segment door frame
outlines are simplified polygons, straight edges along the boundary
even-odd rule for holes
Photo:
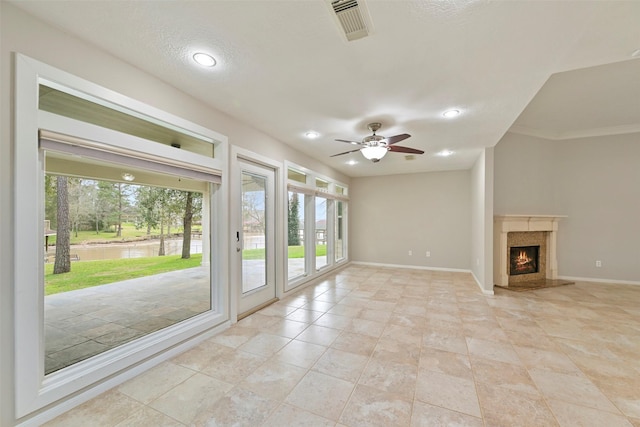
[[[275,193],[274,208],[275,212],[274,225],[274,236],[275,298],[281,298],[283,291],[282,280],[286,265],[286,259],[282,259],[284,240],[283,236],[286,231],[283,226],[285,212],[283,203],[284,187],[282,173],[284,169],[284,164],[259,154],[236,146],[231,146],[230,154],[231,158],[230,165],[230,229],[229,250],[230,294],[230,318],[233,323],[237,322],[239,311],[239,297],[242,287],[242,262],[241,253],[237,251],[236,232],[242,226],[241,215],[241,197],[242,193],[241,182],[241,161],[246,161],[272,169],[274,173],[274,187]]]

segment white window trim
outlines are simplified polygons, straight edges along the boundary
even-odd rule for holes
[[[91,395],[91,387],[102,388],[106,378],[112,385],[116,376],[123,382],[136,371],[135,365],[144,361],[147,366],[167,358],[176,346],[183,346],[189,340],[196,341],[229,321],[228,305],[229,297],[226,278],[228,274],[228,213],[223,204],[228,198],[228,183],[212,187],[211,208],[216,218],[212,225],[212,234],[216,236],[212,252],[219,255],[212,258],[212,310],[203,314],[44,377],[44,312],[43,265],[33,261],[44,257],[41,228],[33,225],[44,223],[41,205],[43,168],[38,143],[39,116],[38,103],[39,85],[44,81],[53,82],[123,108],[208,138],[216,143],[216,169],[224,173],[228,168],[228,144],[227,137],[151,106],[127,97],[23,55],[15,53],[15,86],[14,161],[15,220],[14,241],[15,386],[15,409],[17,418],[25,417],[55,402],[63,404],[65,398],[84,389],[83,395]]]

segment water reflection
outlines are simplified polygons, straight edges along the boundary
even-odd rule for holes
[[[152,257],[157,256],[160,245],[159,240],[121,243],[97,244],[71,245],[70,252],[73,258],[83,261],[113,259]],[[165,255],[178,255],[182,253],[182,239],[173,239],[169,240],[165,240]],[[191,254],[198,254],[202,253],[202,241],[198,240],[192,240],[191,245]],[[50,247],[46,254],[46,262],[53,262],[55,257],[55,247]]]

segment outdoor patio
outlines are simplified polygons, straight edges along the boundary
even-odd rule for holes
[[[175,271],[62,293],[45,296],[45,375],[153,332],[169,326],[209,310],[209,281],[208,266]],[[264,269],[264,260],[252,260],[245,263],[243,273],[251,283],[261,280]],[[304,259],[289,259],[289,275],[297,275],[304,272]]]
[[[45,296],[45,373],[50,373],[150,333],[174,324],[208,310],[210,298],[208,266],[181,270],[68,292]]]

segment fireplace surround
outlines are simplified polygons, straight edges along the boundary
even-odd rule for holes
[[[494,219],[494,285],[503,287],[516,286],[523,283],[557,279],[558,272],[556,251],[558,224],[560,220],[567,217],[556,215],[496,215]],[[537,271],[527,271],[521,274],[512,274],[512,248],[523,248],[525,247],[537,247]],[[519,262],[524,263],[524,258]]]

